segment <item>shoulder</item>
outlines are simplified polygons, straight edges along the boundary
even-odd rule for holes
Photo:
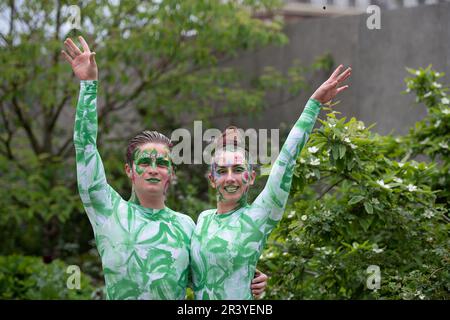
[[[208,220],[215,215],[216,211],[216,209],[209,209],[201,212],[198,216],[196,224],[197,225],[197,229],[201,228],[202,225],[205,220]]]
[[[216,213],[217,209],[210,209],[206,210],[200,213],[199,218],[198,216],[197,223],[198,223],[202,220],[204,219],[212,216]]]
[[[195,223],[191,217],[186,214],[178,212],[175,211],[169,208],[167,208],[167,211],[175,217],[177,221],[178,221],[183,225],[187,227],[192,230],[195,228]]]

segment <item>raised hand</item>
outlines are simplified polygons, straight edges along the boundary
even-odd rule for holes
[[[344,66],[341,64],[332,74],[329,79],[324,82],[314,93],[311,97],[317,100],[323,104],[328,102],[334,98],[337,94],[347,89],[349,87],[348,85],[337,87],[350,76],[352,70],[349,66],[346,70],[342,72]]]
[[[67,52],[63,50],[61,52],[66,61],[70,63],[74,72],[76,76],[79,80],[97,80],[98,76],[98,71],[95,59],[95,52],[91,52],[88,45],[83,37],[79,36],[79,40],[83,48],[83,53],[70,38],[66,39],[64,43]]]

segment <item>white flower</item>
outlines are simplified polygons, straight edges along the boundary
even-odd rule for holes
[[[329,124],[330,127],[333,128],[335,127],[335,124]]]
[[[423,215],[427,218],[429,219],[434,216],[434,212],[432,210],[428,209],[426,209]]]
[[[316,158],[315,158],[311,160],[310,165],[315,166],[321,165],[320,164],[320,159]]]
[[[420,71],[418,70],[417,69],[415,73],[418,77],[420,75]]]
[[[306,162],[303,158],[300,158],[300,163],[303,164]]]
[[[408,93],[411,91],[410,88],[407,88],[406,91]]]
[[[352,143],[350,143],[350,147],[353,149],[356,149],[358,147]]]
[[[420,296],[419,294],[419,297],[422,301],[425,297],[425,295],[421,294]]]
[[[372,250],[372,251],[376,253],[380,253],[384,251],[384,249],[380,248],[379,248],[377,244],[374,244]]]
[[[407,188],[408,190],[408,191],[412,192],[417,190],[417,186],[411,185],[413,184],[408,184]]]
[[[315,176],[314,172],[309,173],[309,171],[305,176],[306,180],[307,179],[311,177],[314,177]]]
[[[288,252],[283,252],[282,255],[284,256],[288,255]]]
[[[371,200],[373,204],[379,204],[380,203],[378,199],[374,198],[371,199],[373,200]]]
[[[398,183],[403,183],[403,180],[400,178],[395,177],[393,180]]]
[[[449,104],[450,102],[450,100],[447,98],[445,97],[441,99],[441,103],[444,104]]]
[[[446,108],[447,109],[443,109],[442,112],[442,113],[446,115],[450,114],[450,109]]]
[[[438,119],[435,124],[435,126],[434,124],[435,128],[438,128],[441,123],[441,121],[442,120]]]
[[[398,165],[401,169],[404,165],[404,163],[400,162],[399,161]]]
[[[436,77],[439,77],[441,75],[439,74],[441,73],[437,72],[435,73]]]
[[[444,149],[448,149],[448,144],[443,142],[442,142],[438,144],[440,145],[439,146]]]
[[[419,143],[422,145],[423,145],[427,143],[428,143],[429,139],[430,141],[429,137],[428,137]]]
[[[310,147],[309,146],[308,151],[312,154],[316,153],[319,149],[317,147],[313,146],[314,147]]]
[[[441,88],[442,86],[440,83],[434,82],[431,84],[436,88]]]
[[[365,128],[365,126],[363,124],[359,124],[357,128],[360,130],[366,129]]]
[[[376,180],[377,184],[386,189],[390,189],[391,188],[390,186],[385,184],[383,180],[377,180],[377,182]]]
[[[351,143],[350,139],[347,137],[344,139],[344,142],[349,143]]]
[[[431,96],[432,94],[432,92],[428,92],[422,97],[426,98]]]
[[[287,217],[290,218],[294,217],[295,213],[295,211],[293,210],[291,211],[290,212]]]
[[[302,221],[306,221],[307,219],[307,215],[302,215],[301,218]]]

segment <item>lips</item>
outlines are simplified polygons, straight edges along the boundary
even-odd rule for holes
[[[147,181],[147,182],[155,184],[160,182],[161,180],[157,178],[150,178],[145,180]]]
[[[225,186],[224,189],[227,193],[233,194],[237,192],[239,188],[238,186]]]

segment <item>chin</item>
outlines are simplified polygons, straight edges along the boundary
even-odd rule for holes
[[[228,202],[235,202],[237,203],[241,198],[243,194],[236,194],[232,195],[228,194],[223,198]]]
[[[158,184],[154,184],[156,185],[150,184],[146,185],[145,189],[148,191],[158,192],[160,192],[158,191],[163,192],[163,188],[161,184],[160,183]]]

